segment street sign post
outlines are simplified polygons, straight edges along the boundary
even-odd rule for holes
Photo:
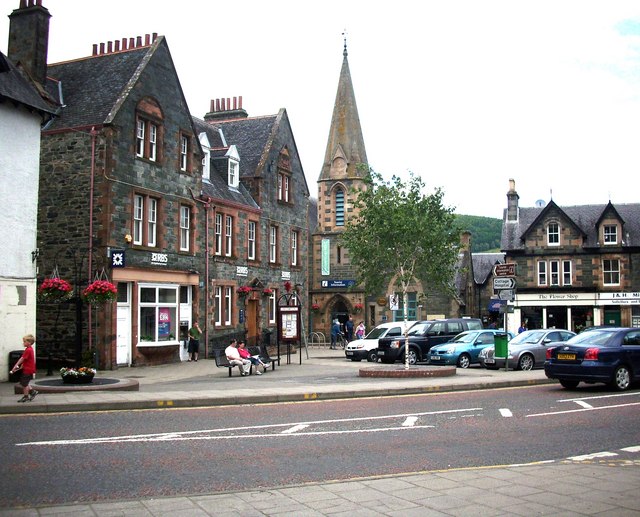
[[[511,290],[516,288],[516,282],[515,278],[509,277],[495,277],[493,280],[493,288],[498,291],[503,290],[507,290],[505,289]]]
[[[494,276],[499,277],[512,277],[516,276],[516,263],[507,263],[503,264],[496,264],[493,269]]]

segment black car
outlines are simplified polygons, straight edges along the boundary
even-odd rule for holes
[[[617,390],[622,391],[628,389],[632,382],[640,379],[640,328],[603,328],[590,330],[579,334],[565,342],[547,350],[545,365],[545,373],[548,378],[557,379],[564,388],[576,388],[580,382],[591,383],[604,383]]]
[[[407,334],[409,345],[408,360],[410,364],[428,360],[429,350],[435,345],[447,342],[462,332],[470,330],[483,330],[481,319],[467,318],[451,318],[438,320],[420,321],[411,327]],[[391,338],[381,338],[378,343],[378,358],[384,363],[393,363],[398,360],[404,360],[405,344],[405,336]]]

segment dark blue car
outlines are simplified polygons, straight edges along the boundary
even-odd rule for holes
[[[557,379],[563,387],[571,389],[576,387],[580,382],[591,383],[604,383],[617,390],[622,391],[628,389],[632,382],[640,380],[640,328],[600,328],[581,333],[566,341],[548,349],[546,354],[545,369],[546,376],[551,379]]]

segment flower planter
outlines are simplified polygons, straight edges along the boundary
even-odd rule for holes
[[[92,383],[93,379],[94,379],[94,375],[90,375],[86,374],[87,375],[75,376],[68,375],[62,377],[63,383],[66,384],[87,384]]]

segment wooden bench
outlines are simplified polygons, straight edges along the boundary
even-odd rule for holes
[[[217,367],[228,368],[228,374],[231,378],[233,368],[237,367],[230,364],[226,356],[224,349],[214,349],[215,361]],[[249,375],[253,374],[253,365],[251,365],[249,371]]]

